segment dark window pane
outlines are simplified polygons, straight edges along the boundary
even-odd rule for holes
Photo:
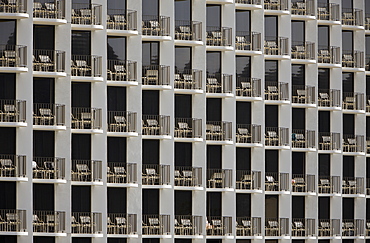
[[[0,208],[3,209],[15,209],[17,208],[16,203],[17,205],[17,182],[8,182],[2,181],[4,182],[0,182],[0,198],[3,200],[0,200]]]
[[[184,95],[176,94],[175,97],[175,118],[192,118],[192,95]]]
[[[126,162],[126,153],[127,149],[126,142],[126,138],[124,137],[107,137],[107,146],[108,162],[122,162],[122,163]]]
[[[190,191],[184,191],[176,190],[175,193],[175,215],[192,215],[192,192]]]
[[[343,51],[353,51],[353,32],[351,31],[342,31],[342,45]]]
[[[89,186],[72,186],[72,212],[91,212],[91,187]]]
[[[292,218],[304,219],[305,217],[305,197],[299,196],[293,196],[292,199]]]
[[[159,43],[157,42],[143,42],[142,45],[142,64],[143,66],[150,65],[159,65]]]
[[[218,98],[212,99],[214,98],[208,98],[210,99],[206,99],[206,120],[209,121],[221,121],[222,119],[222,99],[216,99]]]
[[[7,155],[7,154],[11,155],[15,155],[16,153],[16,128],[6,127],[1,127],[0,129],[0,133],[3,138],[7,138],[5,139],[1,139],[0,142],[0,154]]]
[[[292,21],[291,24],[292,28],[291,32],[292,34],[291,39],[292,37],[292,43],[297,42],[303,43],[305,40],[305,22],[303,21]]]
[[[213,74],[218,73],[220,74],[221,72],[221,52],[207,52],[206,55],[206,65],[207,73]]]
[[[8,74],[0,73],[0,100],[3,99],[13,99],[13,101],[16,97],[16,75],[14,74]],[[3,109],[3,107],[0,107],[0,109]]]
[[[236,195],[236,217],[250,217],[251,215],[251,198],[250,194],[238,193]]]
[[[72,83],[72,107],[91,107],[91,83],[73,82]]]
[[[91,55],[91,32],[89,31],[72,31],[72,55]]]
[[[342,4],[342,9],[352,9],[353,7],[353,0],[342,0],[341,6]]]
[[[219,5],[207,5],[206,8],[206,26],[209,27],[221,27],[221,6]]]
[[[265,61],[265,81],[268,82],[278,82],[278,61]]]
[[[4,44],[7,45],[16,45],[16,20],[0,20],[0,28],[1,32],[0,39],[0,45]]]
[[[318,41],[319,49],[327,49],[329,47],[330,43],[330,37],[329,30],[329,26],[323,25],[319,25],[318,28]]]
[[[159,101],[160,103],[159,96],[159,91],[145,90],[143,91],[142,92],[142,114],[147,115],[159,115]]]
[[[175,166],[192,166],[192,143],[175,142]]]
[[[190,47],[175,47],[175,71],[176,73],[180,72],[180,73],[184,71],[185,70],[191,70],[192,68],[192,48]]]
[[[250,11],[243,11],[237,10],[236,13],[236,31],[244,31],[249,32],[250,30]]]
[[[330,89],[330,70],[328,69],[318,69],[318,83],[319,93],[320,91],[321,90],[326,90]]]
[[[148,140],[144,139],[146,140],[142,140],[142,152],[143,156],[142,158],[143,164],[159,164],[160,158],[160,153],[159,155],[160,147],[160,142],[157,140]]]
[[[305,65],[292,65],[292,84],[294,85],[298,85],[302,86],[305,85]]]
[[[160,200],[159,195],[159,190],[157,189],[143,189],[142,192],[142,214],[152,215],[159,214],[159,204]],[[149,222],[144,222],[147,223]]]
[[[278,218],[279,216],[279,196],[273,195],[266,195],[265,198],[265,218]]]
[[[222,216],[222,193],[220,192],[207,192],[207,206],[206,215],[209,216]]]
[[[265,16],[265,36],[268,37],[277,37],[278,35],[278,20],[277,16]]]
[[[236,73],[238,77],[246,77],[250,78],[251,76],[251,57],[249,56],[236,56]]]
[[[342,73],[342,86],[343,92],[354,92],[354,78],[353,73]]]
[[[108,9],[126,9],[126,0],[107,0],[108,5]]]
[[[207,169],[221,169],[222,167],[222,146],[216,145],[207,145]]]
[[[108,108],[108,111],[126,111],[126,87],[107,87]]]
[[[292,128],[295,129],[305,130],[305,109],[293,108],[292,111]]]
[[[108,57],[107,55],[108,60],[126,60],[126,38],[124,37],[108,37],[107,40],[107,45]]]
[[[265,171],[268,172],[278,172],[279,164],[279,151],[277,150],[265,150]]]
[[[107,190],[107,197],[108,209],[108,213],[126,213],[126,188],[118,188],[108,187]],[[111,218],[112,221],[116,219],[112,218]]]
[[[276,105],[266,105],[265,108],[265,117],[269,117],[269,119],[265,119],[265,127],[275,127],[275,128],[279,126],[278,120],[279,116],[279,107]]]
[[[37,183],[33,184],[33,210],[35,210],[54,211],[54,184],[42,184]]]
[[[54,149],[55,139],[55,133],[52,131],[34,131],[33,134],[33,156],[36,157],[55,157],[54,153],[55,147]]]
[[[34,25],[33,32],[33,45],[34,49],[50,50],[54,50],[55,49],[54,45],[55,39],[54,40],[55,32],[55,27],[51,25]]]
[[[33,87],[33,102],[36,103],[45,103],[54,104],[54,98],[55,100],[54,93],[54,79],[48,78],[34,78]]]
[[[239,170],[251,170],[251,149],[249,148],[236,147],[236,169]],[[239,179],[241,178],[236,178]]]
[[[319,111],[319,132],[328,133],[330,133],[330,112],[328,111]]]
[[[91,135],[87,134],[72,134],[72,160],[90,160],[91,158]]]
[[[319,154],[319,176],[330,176],[331,169],[330,158],[330,154]]]
[[[159,0],[142,0],[142,15],[159,15]]]
[[[237,124],[251,124],[251,103],[249,102],[236,102],[236,118]]]
[[[189,21],[192,19],[192,15],[191,0],[175,0],[175,20],[185,20]]]

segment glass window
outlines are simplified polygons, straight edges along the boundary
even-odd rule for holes
[[[250,11],[236,11],[236,31],[250,32]]]
[[[237,77],[243,77],[250,78],[251,76],[251,57],[249,56],[237,56],[236,59],[236,71]]]
[[[292,37],[292,42],[298,42],[302,43],[305,42],[305,22],[303,21],[293,21],[291,22],[292,30],[291,29]]]
[[[353,73],[342,73],[342,86],[343,92],[354,92],[354,78]]]
[[[370,1],[369,0],[365,0],[365,11],[366,15],[370,14]]]
[[[54,35],[55,37],[55,30],[54,26],[50,25],[34,25],[33,32],[33,43],[34,49],[51,50],[55,50],[54,46],[55,40]]]
[[[0,45],[6,44],[7,45],[16,45],[16,21],[14,20],[0,20],[0,28],[1,32],[0,39]]]
[[[159,43],[157,42],[143,42],[142,45],[142,64],[143,66],[152,65],[159,65],[160,61],[159,60]]]
[[[16,75],[14,74],[0,73],[0,100],[3,99],[16,99]],[[1,107],[0,107],[1,110],[3,108]]]
[[[190,47],[175,47],[175,72],[177,73],[181,73],[185,70],[191,70],[192,68],[192,48]]]
[[[276,16],[265,16],[265,37],[277,37],[278,35],[278,17]]]
[[[72,0],[72,3],[75,4],[89,4],[92,2],[89,0]]]
[[[353,7],[353,0],[342,0],[342,9],[352,9]]]
[[[108,37],[107,40],[107,44],[108,60],[126,60],[126,37]]]
[[[328,69],[318,69],[318,83],[319,93],[321,89],[322,90],[325,90],[326,93],[329,88],[330,90],[330,70]]]
[[[159,15],[159,0],[142,0],[142,15],[157,16]]]
[[[278,61],[265,61],[265,81],[270,82],[277,82],[278,80]]]
[[[212,74],[221,73],[221,52],[207,52],[206,55],[206,65],[207,73]]]
[[[72,55],[91,55],[91,32],[89,31],[72,31]]]
[[[108,7],[108,9],[116,9],[125,10],[126,8],[126,0],[109,0],[107,1]]]
[[[342,47],[343,51],[352,51],[353,49],[353,32],[351,31],[342,31]]]
[[[206,26],[209,27],[221,27],[221,6],[219,5],[207,5],[206,8]]]
[[[305,65],[292,65],[292,84],[295,85],[305,85]]]
[[[84,82],[86,83],[80,82],[72,82],[72,107],[91,107],[91,83],[90,83]]]
[[[318,28],[318,41],[319,49],[325,49],[327,50],[330,45],[330,43],[329,26],[323,25],[319,25]]]
[[[370,35],[365,35],[365,47],[366,55],[370,55]]]
[[[191,0],[175,0],[175,20],[182,20],[189,21],[192,19],[192,15]]]
[[[48,78],[34,78],[33,87],[33,102],[36,103],[41,103],[54,104],[54,79]]]

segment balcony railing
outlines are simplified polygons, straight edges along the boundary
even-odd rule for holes
[[[152,36],[169,36],[170,34],[170,17],[161,16],[149,15],[143,15],[142,18],[142,33],[143,35]]]
[[[319,176],[318,185],[318,193],[325,194],[338,194],[341,192],[340,177],[338,176]]]
[[[230,169],[207,169],[207,188],[232,188],[232,170]]]
[[[107,222],[107,234],[120,235],[134,235],[138,233],[137,228],[137,215],[135,214],[114,213],[108,213]]]
[[[370,30],[370,14],[365,14],[365,30]]]
[[[366,178],[366,195],[370,195],[370,178]],[[370,223],[369,225],[369,230],[370,228]]]
[[[312,237],[316,236],[316,230],[315,219],[308,218],[304,219],[304,218],[301,219],[297,218],[293,218],[292,221],[292,237]]]
[[[33,232],[48,233],[64,233],[66,230],[66,216],[65,212],[59,211],[42,211],[34,210],[33,213],[33,218],[32,222],[33,226]]]
[[[149,65],[145,66],[142,66],[142,81],[143,85],[170,85],[170,68],[169,66],[161,65]]]
[[[288,236],[289,234],[289,218],[265,218],[265,236]]]
[[[315,86],[303,85],[292,85],[292,103],[301,104],[313,104],[317,103],[315,101],[316,92],[315,94]]]
[[[365,103],[364,100],[365,98],[364,93],[354,92],[343,92],[343,95],[342,108],[346,110],[365,110],[364,103]]]
[[[240,4],[248,4],[257,5],[261,5],[261,0],[236,0],[235,3]]]
[[[264,9],[267,10],[277,10],[288,11],[289,9],[289,7],[288,0],[265,0],[264,3]]]
[[[267,172],[265,174],[265,190],[268,191],[289,191],[290,189],[290,182],[289,173],[268,172]]]
[[[160,115],[142,115],[142,135],[155,135],[159,136],[168,135],[170,134],[170,116]]]
[[[192,118],[176,118],[175,121],[175,127],[174,134],[175,132],[175,137],[180,138],[202,138],[202,119]]]
[[[327,89],[323,90],[319,90],[318,93],[319,93],[318,100],[318,105],[321,107],[340,107],[341,100],[340,99],[340,95],[341,91],[340,90],[332,89]]]
[[[3,177],[26,177],[26,156],[24,155],[4,155],[0,154],[0,167],[1,165],[0,172],[0,176]]]
[[[211,74],[212,73],[207,73],[207,77],[206,90],[207,93],[232,93],[232,75],[226,74],[215,73]]]
[[[319,150],[341,150],[342,145],[341,142],[340,137],[340,133],[325,133],[321,132],[320,134],[319,132]]]
[[[336,64],[340,64],[340,47],[334,46],[319,46],[318,51],[318,62],[321,63]]]
[[[137,132],[137,114],[136,112],[124,111],[108,111],[108,132]]]
[[[261,51],[261,33],[257,32],[256,32],[236,31],[236,35],[235,46],[236,50],[259,51]]]
[[[206,29],[207,39],[206,45],[209,46],[231,46],[232,44],[232,28],[228,27],[221,27],[207,26]]]
[[[92,212],[72,212],[71,219],[71,233],[74,234],[101,234],[102,232],[102,213]]]
[[[175,169],[174,174],[175,186],[197,187],[201,187],[202,185],[202,169],[201,167],[181,166],[176,166]]]
[[[64,158],[44,157],[34,157],[32,162],[33,176],[34,179],[65,179],[65,160]]]
[[[261,236],[262,232],[261,231],[262,226],[260,217],[237,217],[236,220],[236,236]]]
[[[355,177],[357,178],[351,177],[344,177],[342,181],[342,194],[365,194],[365,187],[364,178],[362,177]]]
[[[142,234],[145,235],[169,235],[170,233],[170,215],[142,215]]]
[[[315,148],[316,146],[316,140],[315,131],[313,130],[298,130],[294,129],[292,132],[292,147],[295,148]]]
[[[149,164],[143,164],[142,167],[142,184],[145,185],[169,185],[171,184],[170,177],[170,165]]]
[[[27,65],[27,47],[22,45],[16,45],[0,44],[0,67],[26,67]],[[0,13],[1,11],[1,4],[0,6]]]
[[[343,219],[342,222],[342,236],[346,237],[354,237],[365,236],[365,230],[364,219]]]
[[[315,16],[315,2],[312,0],[296,0],[291,2],[291,11],[293,15],[304,15]]]
[[[261,143],[262,139],[261,138],[261,125],[251,124],[237,124],[236,138],[236,142],[239,143]]]
[[[124,183],[122,184],[128,183],[133,184],[138,183],[137,176],[137,164],[135,163],[112,162],[111,162],[107,162],[107,183]]]
[[[116,9],[108,9],[107,12],[107,22],[106,27],[107,29],[118,30],[137,30],[137,12],[136,10]]]
[[[126,60],[128,61],[122,60],[108,60],[107,65],[107,77],[108,81],[137,81],[137,63],[136,61],[132,61]]]
[[[185,89],[198,90],[202,89],[202,70],[190,69],[186,69],[188,70],[177,70],[174,76],[175,78],[174,83],[175,89]]]
[[[262,189],[261,182],[261,172],[259,171],[241,170],[237,170],[236,173],[236,189],[243,190],[260,190]]]
[[[71,181],[88,182],[98,182],[102,181],[102,161],[92,160],[72,160],[71,173]]]
[[[340,220],[338,219],[319,219],[318,232],[318,236],[321,237],[325,237],[340,236],[341,229],[340,226]]]
[[[344,134],[343,137],[343,152],[365,152],[365,139],[363,135],[350,135]]]
[[[198,41],[202,41],[202,22],[196,21],[179,20],[175,20],[175,39],[178,40]]]
[[[195,235],[202,235],[203,233],[203,218],[202,216],[182,215],[176,215],[174,221],[175,235],[184,235],[182,236],[190,235],[188,236]]]
[[[232,124],[231,122],[221,121],[207,121],[206,124],[206,138],[207,140],[220,141],[231,141],[232,139]]]
[[[0,100],[0,122],[26,122],[26,101],[24,100]]]
[[[33,106],[33,125],[50,126],[65,126],[65,105],[59,104],[38,103],[34,103]]]
[[[362,51],[342,50],[342,67],[355,68],[364,68],[364,52]]]
[[[366,55],[365,60],[365,69],[366,71],[370,71],[370,55]],[[369,26],[370,24],[370,16],[369,18]]]
[[[79,3],[72,3],[72,8],[71,12],[72,20],[72,24],[85,25],[101,25],[102,23],[102,5],[97,4]]]
[[[257,78],[244,77],[240,77],[238,76],[236,80],[236,94],[237,96],[246,97],[261,97],[261,79]]]
[[[292,177],[292,188],[293,192],[301,192],[305,193],[309,192],[314,192],[316,191],[316,187],[315,182],[316,184],[315,175],[305,174],[293,174]]]
[[[317,16],[318,20],[337,21],[341,20],[340,19],[340,8],[339,4],[335,3],[317,3]]]
[[[0,232],[26,232],[27,230],[26,210],[8,209],[0,209]]]
[[[289,146],[289,128],[277,127],[266,127],[265,140],[265,145],[268,146]]]
[[[285,101],[289,100],[289,87],[288,83],[280,82],[270,82],[266,81],[265,84],[265,100]]]
[[[101,56],[91,55],[72,55],[71,66],[71,75],[73,76],[90,77],[101,77],[102,75],[102,58]]]
[[[2,1],[0,7],[0,13],[26,13],[27,11],[27,0],[13,0],[11,1]]]
[[[274,36],[272,37],[265,36],[264,47],[264,51],[265,55],[289,55],[289,38],[283,37],[278,37]],[[273,0],[269,0],[271,1]]]
[[[342,24],[344,25],[359,26],[363,26],[363,10],[361,9],[343,8],[342,9]]]
[[[38,1],[33,3],[33,17],[36,18],[57,19],[64,19],[65,17],[65,4],[64,0],[56,0],[52,1],[48,0],[36,0]]]
[[[101,129],[102,127],[102,109],[98,108],[80,107],[72,107],[72,129]]]
[[[292,59],[305,59],[314,60],[316,55],[315,54],[316,50],[315,49],[315,43],[306,41],[307,42],[292,42],[291,51],[291,55]]]
[[[206,235],[209,236],[227,236],[232,235],[232,226],[233,222],[232,221],[232,217],[222,216],[207,216],[206,223]]]

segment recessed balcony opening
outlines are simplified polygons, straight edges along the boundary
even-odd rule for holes
[[[126,0],[121,0],[123,1],[108,1],[107,14],[107,29],[116,30],[130,30],[134,31],[137,30],[137,11],[135,10],[131,10],[127,9],[127,5]]]
[[[154,1],[150,0],[142,0],[142,7],[143,5],[142,14],[142,29],[143,35],[152,36],[169,36],[170,32],[170,17],[161,16],[160,13],[160,2],[157,0]]]
[[[291,11],[293,15],[302,15],[315,16],[315,2],[312,0],[293,0],[291,3]]]
[[[222,169],[222,146],[220,145],[207,145],[207,181],[207,188],[219,189],[232,188],[232,170],[230,169]]]
[[[99,4],[83,3],[77,1],[73,1],[72,6],[71,12],[72,18],[72,24],[81,25],[101,25],[102,23],[101,19],[102,17],[102,5]]]
[[[336,3],[329,3],[329,1],[324,0],[317,3],[317,18],[318,20],[331,21],[339,21],[340,19],[340,5]]]
[[[52,1],[42,0],[37,0],[37,2],[34,2],[33,7],[33,18],[52,19],[64,19],[65,17],[65,1],[63,0],[56,0]]]
[[[286,0],[268,0],[264,2],[264,9],[267,10],[273,10],[288,11],[289,7],[288,1]]]
[[[27,0],[10,0],[12,1],[4,2],[0,9],[0,12],[3,13],[26,13],[27,11]]]

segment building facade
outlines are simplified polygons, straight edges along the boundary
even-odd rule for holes
[[[209,242],[370,242],[370,70],[370,0],[76,0],[0,0],[0,243],[38,243]]]

